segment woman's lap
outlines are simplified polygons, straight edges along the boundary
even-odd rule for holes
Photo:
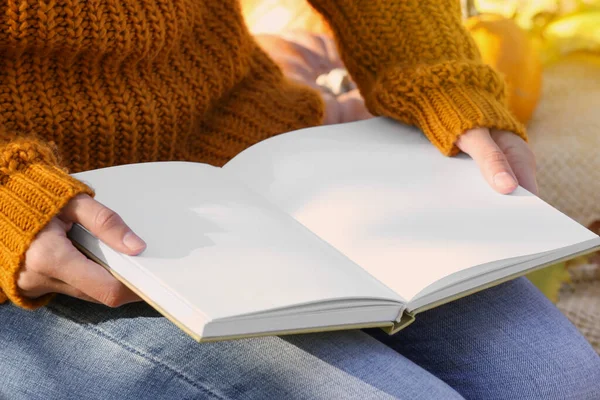
[[[446,382],[467,398],[482,399],[600,399],[600,358],[575,327],[531,282],[524,278],[520,278],[421,314],[409,328],[392,337],[384,334],[380,331],[370,330],[370,334]]]
[[[61,296],[47,308],[32,313],[12,307],[0,307],[0,317],[3,326],[0,333],[1,352],[7,359],[0,364],[0,398],[21,399],[142,399],[146,398],[159,399],[383,399],[405,398],[409,399],[462,398],[444,383],[363,332],[355,331],[284,337],[271,337],[216,343],[198,344],[147,306],[141,303],[126,306],[113,310]],[[315,353],[324,353],[322,358],[315,357]]]
[[[60,398],[158,398],[273,399],[357,398],[364,399],[407,398],[412,399],[462,398],[444,380],[468,398],[557,398],[600,399],[600,362],[598,357],[570,323],[527,282],[520,279],[421,314],[413,325],[391,338],[378,330],[339,332],[253,339],[227,342],[198,344],[147,306],[140,303],[112,309],[64,297],[57,298],[49,307],[32,312],[0,305],[0,345],[3,360],[0,366],[0,397],[13,399]]]

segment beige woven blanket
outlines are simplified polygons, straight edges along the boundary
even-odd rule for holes
[[[600,220],[600,65],[585,64],[573,59],[547,68],[544,73],[544,81],[542,98],[529,127],[530,141],[538,163],[538,181],[540,188],[540,197],[567,215],[589,228],[596,221]],[[596,257],[597,261],[571,269],[573,282],[561,292],[557,305],[588,339],[600,355],[600,257]]]

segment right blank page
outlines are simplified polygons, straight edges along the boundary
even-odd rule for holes
[[[522,188],[509,195],[498,194],[485,182],[475,163],[468,156],[445,157],[417,130],[384,118],[376,118],[366,121],[307,129],[273,137],[250,148],[235,157],[224,168],[338,249],[401,296],[409,299],[431,284],[453,273],[485,263],[549,251],[597,238],[594,234]]]

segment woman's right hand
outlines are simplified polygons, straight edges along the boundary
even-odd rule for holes
[[[146,245],[124,222],[118,214],[86,195],[82,194],[72,199],[58,216],[54,217],[46,227],[35,238],[25,255],[25,261],[18,276],[17,285],[23,295],[30,298],[35,298],[50,293],[60,293],[93,302],[101,303],[111,307],[117,307],[130,302],[142,300],[115,278],[103,267],[85,257],[68,239],[67,234],[73,223],[78,223],[115,250],[130,255],[137,255],[145,249]]]

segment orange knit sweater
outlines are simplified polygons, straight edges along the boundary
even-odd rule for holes
[[[0,302],[8,299],[22,307],[33,308],[44,304],[49,298],[30,300],[20,295],[15,282],[27,248],[40,230],[76,194],[92,191],[66,173],[128,163],[162,160],[186,160],[220,165],[248,146],[279,133],[319,124],[323,115],[323,103],[316,92],[286,81],[278,68],[254,42],[243,22],[237,0],[8,0],[0,6],[2,27],[0,38]],[[343,59],[373,114],[389,116],[420,127],[434,144],[447,156],[457,152],[453,142],[465,130],[480,126],[510,130],[524,137],[524,131],[504,106],[504,83],[491,69],[481,64],[475,45],[461,25],[459,2],[454,0],[311,0],[311,4],[326,17],[335,32]]]

